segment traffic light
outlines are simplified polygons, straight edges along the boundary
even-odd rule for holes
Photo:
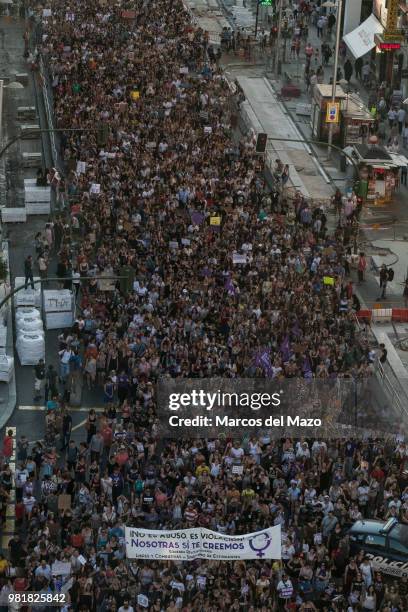
[[[257,135],[256,148],[256,153],[260,154],[264,154],[266,150],[267,140],[268,137],[266,133],[260,133]]]
[[[109,137],[109,126],[106,124],[102,124],[98,126],[97,137],[97,144],[99,147],[103,147],[107,145]]]

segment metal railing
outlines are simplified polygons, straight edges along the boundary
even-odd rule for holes
[[[375,364],[375,375],[380,383],[390,403],[390,407],[400,416],[408,420],[408,397],[407,393],[392,370],[389,364],[385,363],[384,366],[378,359]],[[378,342],[368,322],[363,329],[356,315],[354,319],[356,327],[359,332],[365,334],[368,341],[374,346],[378,347]]]
[[[408,397],[405,391],[400,384],[395,374],[391,373],[391,377],[385,370],[390,368],[384,367],[382,363],[378,361],[375,368],[377,377],[381,382],[382,388],[391,402],[391,406],[397,414],[405,419],[408,419]]]
[[[50,101],[49,84],[47,70],[46,70],[42,56],[40,54],[39,59],[39,71],[41,78],[41,85],[43,98],[45,109],[47,125],[48,129],[54,130],[54,126],[52,104]],[[58,166],[58,156],[56,142],[56,136],[55,132],[50,132],[49,135],[51,147],[51,152],[53,164],[54,168]]]

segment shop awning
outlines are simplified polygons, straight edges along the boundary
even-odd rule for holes
[[[350,51],[356,59],[368,53],[375,45],[374,38],[376,34],[382,34],[384,29],[382,25],[372,13],[367,19],[354,30],[345,36],[343,39]]]

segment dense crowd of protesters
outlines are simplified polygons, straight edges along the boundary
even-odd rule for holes
[[[362,553],[351,557],[347,527],[362,517],[395,518],[408,525],[408,448],[402,440],[273,440],[267,435],[234,439],[226,435],[216,440],[158,440],[154,385],[160,376],[187,377],[359,378],[370,375],[377,355],[355,328],[353,315],[356,305],[349,265],[357,214],[354,200],[339,202],[339,222],[334,234],[329,231],[325,207],[314,208],[299,194],[292,200],[284,195],[289,172],[277,159],[274,170],[275,189],[267,189],[252,137],[238,139],[231,128],[232,94],[219,66],[208,57],[208,33],[194,26],[180,0],[89,5],[56,0],[44,27],[42,52],[52,76],[57,127],[84,129],[81,133],[65,132],[61,147],[67,171],[56,187],[63,213],[48,225],[47,251],[58,253],[58,274],[65,286],[75,288],[81,313],[72,329],[59,337],[59,372],[41,363],[35,368],[37,398],[45,390],[47,439],[32,445],[22,436],[17,441],[14,479],[8,464],[13,448],[12,432],[4,439],[0,491],[3,521],[14,486],[17,533],[10,541],[8,559],[0,559],[4,595],[11,590],[67,592],[73,611],[127,611],[148,609],[156,612],[232,610],[368,611],[401,612],[408,607],[406,580],[387,581]],[[282,561],[190,562],[128,561],[125,557],[124,525],[156,529],[204,526],[226,534],[249,533],[279,523],[282,529]],[[81,442],[72,436],[72,418],[64,404],[82,381],[100,394],[103,413],[90,410]],[[57,572],[68,563],[69,574]]]

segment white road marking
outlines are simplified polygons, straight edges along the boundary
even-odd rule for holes
[[[87,420],[88,419],[85,419],[76,425],[72,427],[71,432],[77,430],[81,428],[86,424]]]

